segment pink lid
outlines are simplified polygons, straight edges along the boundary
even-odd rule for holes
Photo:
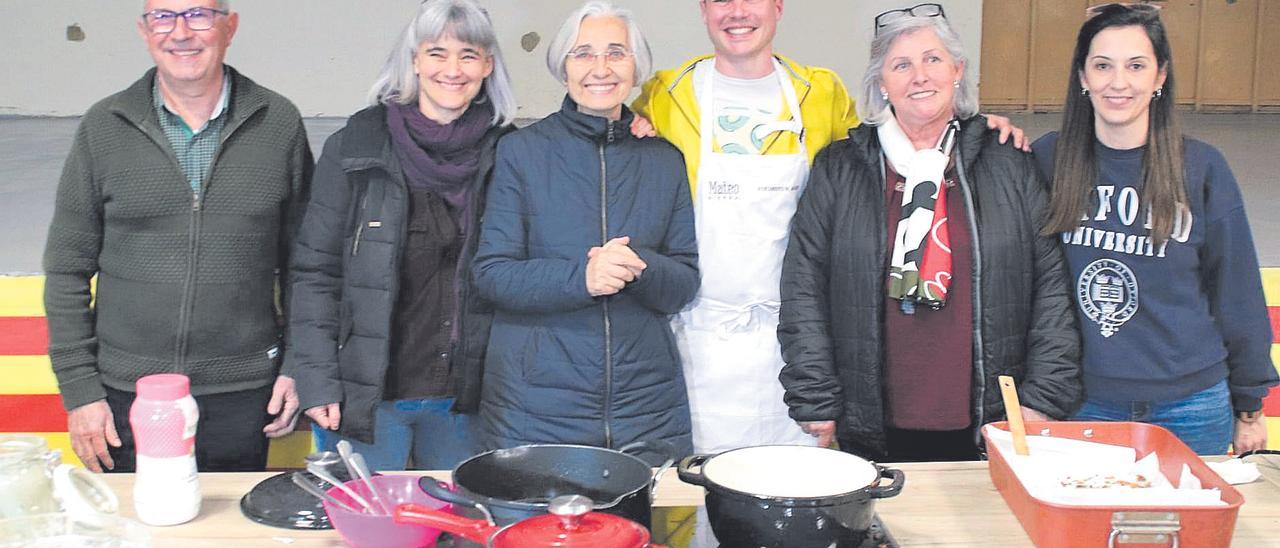
[[[137,380],[136,385],[137,397],[142,399],[157,400],[177,400],[190,394],[189,377],[179,374],[156,374],[143,377]]]

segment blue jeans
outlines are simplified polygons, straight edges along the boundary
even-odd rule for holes
[[[354,451],[362,455],[373,470],[406,470],[411,455],[413,468],[427,470],[451,470],[462,461],[480,452],[471,415],[450,413],[449,409],[454,402],[452,398],[385,401],[376,406],[374,444],[366,444],[346,437]],[[336,451],[336,442],[345,438],[334,432],[313,426],[313,434],[317,448],[321,450]]]
[[[1211,387],[1180,400],[1169,402],[1132,401],[1124,402],[1114,402],[1088,399],[1071,420],[1084,421],[1136,421],[1154,424],[1170,430],[1196,453],[1202,455],[1218,455],[1225,454],[1233,436],[1234,420],[1229,390],[1225,379]]]

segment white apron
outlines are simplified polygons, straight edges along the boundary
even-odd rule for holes
[[[771,155],[726,154],[713,152],[714,96],[714,69],[702,71],[700,94],[707,106],[701,110],[701,151],[695,207],[701,283],[697,298],[672,321],[687,383],[695,453],[715,453],[740,447],[764,444],[816,444],[816,438],[804,433],[788,415],[778,375],[783,365],[777,334],[781,267],[788,240],[790,223],[809,172],[800,108],[785,68],[775,60],[775,70],[793,120],[777,123],[777,129],[799,133],[799,154]]]

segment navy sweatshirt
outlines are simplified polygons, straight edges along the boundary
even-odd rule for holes
[[[1081,227],[1061,236],[1071,275],[1084,344],[1084,377],[1087,397],[1093,401],[1176,401],[1227,379],[1235,411],[1258,411],[1269,388],[1279,381],[1270,357],[1272,338],[1257,258],[1238,185],[1220,152],[1205,142],[1184,138],[1184,163],[1189,210],[1184,211],[1167,243],[1154,246],[1148,237],[1148,207],[1140,203],[1142,168],[1145,147],[1122,151],[1094,144],[1100,173]],[[1038,139],[1033,145],[1036,161],[1048,181],[1052,177],[1057,131]]]

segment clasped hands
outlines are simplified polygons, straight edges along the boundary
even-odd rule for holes
[[[648,265],[629,246],[631,238],[624,236],[607,241],[603,246],[592,247],[587,253],[588,261],[586,268],[586,288],[592,297],[612,295],[622,290],[626,284],[639,278]]]

